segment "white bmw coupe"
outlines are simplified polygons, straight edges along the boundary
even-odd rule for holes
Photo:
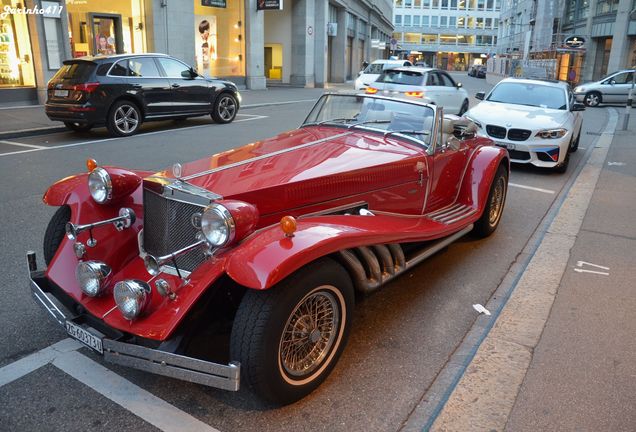
[[[497,145],[507,148],[513,163],[530,164],[540,167],[551,168],[558,172],[566,172],[569,162],[569,153],[577,151],[582,127],[582,112],[586,108],[583,104],[576,102],[572,91],[567,83],[547,80],[507,78],[498,83],[487,95],[483,92],[478,92],[475,97],[483,101],[466,113],[466,117],[474,121],[482,131],[494,140]]]

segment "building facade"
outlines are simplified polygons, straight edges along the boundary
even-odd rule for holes
[[[378,48],[379,42],[387,43],[393,30],[391,19],[391,0],[79,0],[0,0],[0,105],[41,103],[45,100],[47,82],[67,59],[88,55],[156,52],[169,54],[195,66],[201,74],[229,79],[246,88],[263,89],[272,84],[322,87],[328,82],[344,82],[355,75],[363,62],[385,57],[388,51]]]
[[[416,61],[424,61],[429,65],[448,70],[466,70],[470,65],[484,63],[489,54],[494,53],[497,42],[497,35],[501,0],[394,0],[394,12],[393,19],[395,30],[393,37],[395,52]]]
[[[569,82],[573,85],[586,81],[597,80],[610,72],[636,65],[636,0],[503,0],[497,50],[497,60],[492,62],[492,72],[507,75],[520,74],[522,70],[528,69],[533,73],[543,74],[547,77]]]

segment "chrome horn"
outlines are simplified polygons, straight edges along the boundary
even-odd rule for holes
[[[152,255],[148,254],[144,257],[144,262],[146,269],[150,275],[155,276],[160,273],[160,268],[172,261],[177,271],[179,277],[183,279],[181,275],[178,267],[176,264],[176,258],[179,256],[199,247],[208,247],[206,240],[200,240],[183,248],[169,254],[162,256],[156,257]]]
[[[136,216],[134,212],[131,208],[121,208],[119,211],[119,216],[114,218],[109,219],[89,224],[82,225],[78,225],[68,222],[65,227],[66,236],[71,240],[76,240],[79,234],[84,231],[89,230],[90,234],[90,237],[86,244],[90,247],[94,247],[97,243],[92,234],[92,229],[101,226],[107,225],[112,223],[118,231],[128,228],[136,221]]]

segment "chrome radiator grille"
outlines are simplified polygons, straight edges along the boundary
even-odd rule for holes
[[[176,251],[195,242],[197,230],[193,226],[191,222],[192,214],[203,211],[203,207],[199,205],[168,199],[145,188],[143,192],[144,210],[144,232],[143,236],[144,248],[146,252],[155,256],[162,256]],[[204,261],[205,257],[202,249],[196,249],[176,258],[178,269],[192,271]]]

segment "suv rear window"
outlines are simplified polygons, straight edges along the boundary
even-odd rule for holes
[[[88,79],[93,71],[96,67],[96,64],[94,63],[82,61],[83,62],[73,62],[63,65],[56,73],[53,78],[55,80],[74,80],[83,81]]]
[[[423,81],[423,74],[419,73],[420,72],[403,71],[387,70],[378,78],[377,82],[389,83],[405,85],[409,85],[418,86],[422,85]]]

